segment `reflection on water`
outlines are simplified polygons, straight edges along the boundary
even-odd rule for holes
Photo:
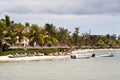
[[[83,59],[69,59],[61,60],[43,61],[28,61],[22,62],[24,61],[18,62],[8,62],[0,63],[0,80],[120,80],[120,50],[115,50],[117,51],[113,51],[115,55],[115,57],[111,57],[107,58],[103,57],[99,58]],[[98,54],[96,53],[102,54],[107,52],[109,51],[96,51],[98,52],[94,52],[94,53]]]

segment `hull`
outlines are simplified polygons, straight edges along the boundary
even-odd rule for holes
[[[99,57],[113,57],[113,54],[104,54],[106,55],[102,55]]]
[[[89,59],[91,57],[87,55],[75,54],[70,56],[72,60],[73,59]]]

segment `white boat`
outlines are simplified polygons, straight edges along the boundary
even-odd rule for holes
[[[83,54],[74,54],[70,55],[71,59],[89,59],[91,56]]]
[[[100,55],[100,57],[113,57],[114,55],[110,52],[107,54]]]

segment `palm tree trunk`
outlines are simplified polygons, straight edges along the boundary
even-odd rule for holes
[[[1,47],[0,52],[4,51],[3,50],[2,47],[3,49],[3,36],[1,36]]]

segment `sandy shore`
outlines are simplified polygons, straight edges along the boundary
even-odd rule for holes
[[[79,49],[71,52],[74,53],[72,54],[76,53],[80,52],[78,53],[83,52],[89,52],[96,51],[109,50],[119,50],[117,49]]]
[[[38,56],[26,57],[14,58],[10,58],[7,56],[0,56],[0,62],[13,61],[29,61],[33,60],[31,61],[36,60],[48,60],[61,59],[65,59],[70,57],[68,56]]]
[[[59,59],[63,59],[70,58],[70,56],[68,55],[66,56],[38,56],[26,57],[14,58],[10,58],[7,56],[0,56],[0,62],[11,61],[24,61],[37,60],[50,60]],[[79,50],[72,51],[72,54],[76,53],[80,52],[78,53],[83,52],[89,52],[93,51],[106,50],[116,50],[114,49],[83,49],[85,50],[77,49]]]

